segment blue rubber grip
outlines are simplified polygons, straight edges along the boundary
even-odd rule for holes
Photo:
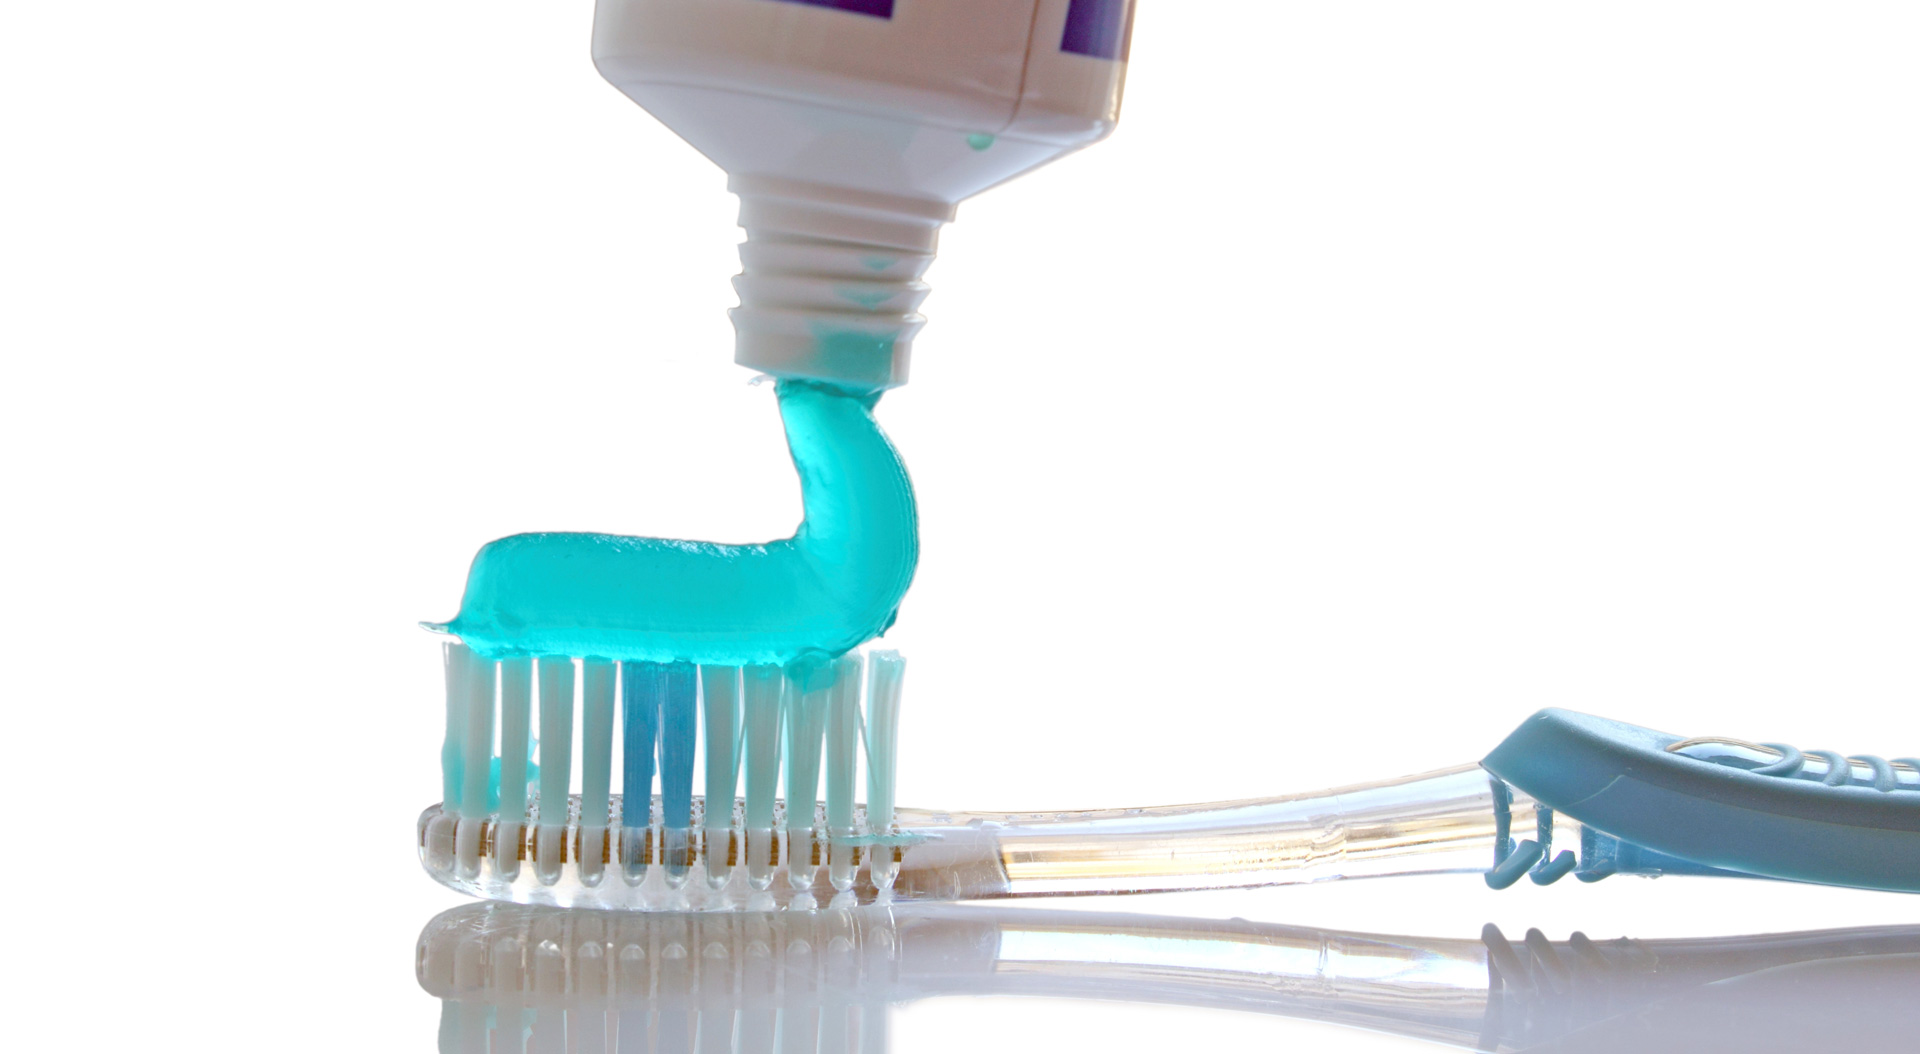
[[[1796,764],[1750,769],[1668,751],[1684,737],[1564,710],[1548,709],[1527,720],[1481,763],[1488,771],[1545,806],[1618,839],[1694,864],[1769,878],[1892,891],[1920,892],[1920,786],[1852,781],[1850,765],[1843,781],[1802,779]]]

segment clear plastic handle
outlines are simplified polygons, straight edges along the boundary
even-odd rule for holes
[[[1260,886],[1409,873],[1484,872],[1494,863],[1498,828],[1494,780],[1481,767],[1470,765],[1406,778],[1287,797],[1186,806],[1049,814],[944,814],[901,809],[898,822],[917,840],[904,850],[893,892],[901,899],[959,899],[1060,894],[1123,893]]]

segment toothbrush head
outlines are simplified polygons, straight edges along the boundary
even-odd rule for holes
[[[485,659],[461,643],[446,644],[447,716],[442,802],[422,813],[416,834],[422,863],[436,880],[487,899],[560,906],[650,910],[807,906],[822,900],[869,901],[892,889],[904,840],[894,821],[895,758],[904,661],[893,651],[805,659],[780,667],[606,661],[594,658]],[[866,801],[857,802],[862,767]]]

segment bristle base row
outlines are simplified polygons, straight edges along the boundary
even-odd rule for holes
[[[704,799],[694,798],[694,826],[668,828],[655,820],[643,826],[626,826],[622,799],[614,795],[609,825],[580,823],[580,799],[572,796],[564,824],[540,823],[536,802],[522,820],[462,817],[436,804],[420,815],[417,834],[419,857],[427,871],[446,886],[487,899],[564,907],[657,911],[766,910],[869,903],[887,898],[902,855],[900,846],[865,833],[864,809],[856,814],[857,826],[837,831],[826,823],[825,808],[815,805],[812,824],[789,826],[784,802],[777,803],[771,828],[750,828],[739,823],[742,803],[730,803],[734,823],[706,827]],[[658,813],[658,798],[648,811]]]

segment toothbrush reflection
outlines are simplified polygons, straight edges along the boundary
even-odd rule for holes
[[[1550,941],[1536,929],[1513,941],[1489,925],[1476,940],[1396,937],[1247,923],[967,906],[887,906],[782,913],[617,914],[480,903],[440,914],[423,931],[416,951],[419,983],[442,1001],[441,1054],[626,1054],[885,1053],[889,1004],[942,995],[1026,995],[1161,1003],[1276,1014],[1485,1051],[1621,1052],[1782,1051],[1814,1048],[1907,1049],[1920,1038],[1920,925],[1702,939]]]

